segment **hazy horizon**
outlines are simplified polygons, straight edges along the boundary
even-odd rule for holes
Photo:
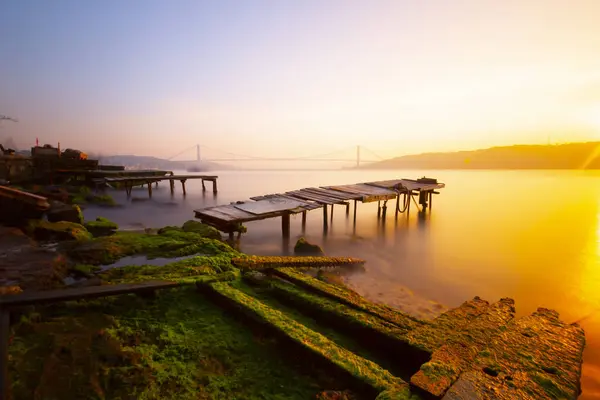
[[[13,137],[18,147],[30,147],[36,141],[105,154],[136,154],[167,158],[199,142],[213,149],[203,151],[206,158],[224,158],[224,151],[261,157],[294,157],[331,152],[361,144],[384,158],[421,153],[466,150],[513,144],[600,141],[600,29],[595,16],[600,15],[600,2],[592,0],[462,1],[447,3],[432,1],[361,1],[245,2],[157,1],[101,2],[8,0],[0,13],[0,36],[11,39],[0,42],[0,113],[20,120],[1,124],[0,137]]]

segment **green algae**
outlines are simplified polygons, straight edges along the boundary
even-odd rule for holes
[[[362,384],[371,387],[377,393],[387,389],[399,387],[408,385],[403,381],[394,376],[373,362],[360,357],[341,347],[318,332],[313,331],[277,310],[266,305],[255,298],[250,296],[226,283],[219,283],[203,286],[205,290],[219,295],[242,309],[244,313],[249,314],[253,319],[266,324],[283,336],[287,337],[300,346],[313,356],[318,356],[345,372]]]
[[[95,265],[105,264],[111,264],[123,257],[139,254],[144,254],[151,258],[163,257],[168,258],[179,257],[197,254],[212,255],[221,255],[228,254],[232,257],[241,255],[224,242],[204,237],[198,233],[169,230],[159,235],[131,232],[118,232],[114,235],[95,238],[87,242],[68,247],[66,251],[68,256],[77,262]]]
[[[90,226],[92,228],[101,228],[106,229],[117,230],[118,228],[118,224],[106,218],[102,217],[97,217],[95,221],[89,221],[84,224],[85,227],[89,230]]]
[[[256,256],[252,255],[241,258],[234,258],[232,261],[235,266],[245,271],[266,271],[273,268],[281,268],[286,267],[300,269],[321,268],[348,267],[350,268],[363,265],[365,260],[355,258],[343,257],[331,257],[321,256],[309,257],[287,256]]]
[[[411,326],[411,330],[426,323],[392,308],[387,306],[375,304],[366,300],[361,296],[345,287],[340,285],[333,285],[305,274],[299,273],[289,268],[280,268],[269,272],[307,290],[322,296],[330,298],[338,302],[368,313],[401,327]]]
[[[30,398],[32,391],[37,396],[48,400],[68,398],[129,399],[159,399],[164,398],[187,399],[309,399],[325,388],[315,379],[305,375],[299,379],[293,362],[280,358],[276,340],[256,335],[201,296],[192,287],[159,291],[151,302],[137,296],[127,295],[86,302],[70,302],[63,306],[46,308],[43,321],[17,324],[15,337],[10,346],[10,377],[13,384],[14,400]]]

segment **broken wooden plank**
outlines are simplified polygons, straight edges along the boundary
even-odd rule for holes
[[[304,199],[317,202],[321,204],[327,205],[334,204],[339,204],[343,202],[338,199],[324,196],[309,192],[302,190],[298,190],[291,192],[286,192],[286,194],[297,198]]]
[[[296,256],[246,256],[248,257],[233,258],[231,262],[235,266],[244,270],[266,270],[272,268],[290,267],[295,268],[320,268],[344,266],[348,267],[364,265],[366,261],[362,259],[346,257],[336,257],[318,256],[314,257]]]
[[[30,292],[26,291],[15,295],[4,296],[0,297],[0,308],[32,305],[74,300],[87,299],[154,290],[180,286],[181,284],[177,282],[165,281],[151,281],[133,284],[106,285],[83,287],[78,288]]]

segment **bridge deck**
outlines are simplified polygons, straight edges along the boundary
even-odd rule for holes
[[[325,186],[317,188],[307,188],[281,193],[250,197],[250,201],[240,201],[226,205],[222,205],[194,210],[195,217],[223,232],[231,233],[241,231],[241,223],[279,217],[284,218],[282,226],[284,233],[289,229],[284,226],[289,224],[289,215],[301,213],[323,207],[325,215],[327,205],[342,204],[349,206],[348,201],[367,203],[378,201],[385,201],[397,198],[402,193],[410,194],[414,191],[432,193],[436,190],[446,186],[442,183],[425,183],[407,179],[392,180],[333,186]]]
[[[207,181],[211,181],[216,180],[219,176],[211,175],[167,175],[163,176],[147,176],[111,177],[107,177],[103,178],[104,181],[109,183],[116,182],[153,182],[151,183],[167,180],[176,180],[201,179]]]

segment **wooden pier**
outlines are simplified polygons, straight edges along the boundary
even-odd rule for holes
[[[147,185],[149,197],[152,198],[152,188],[153,184],[157,187],[159,182],[164,181],[169,181],[171,195],[174,195],[175,181],[179,181],[181,184],[184,196],[187,194],[185,184],[187,180],[201,179],[203,192],[207,191],[206,190],[205,182],[212,182],[213,193],[218,193],[217,182],[218,176],[210,175],[174,175],[172,173],[162,176],[126,176],[106,177],[94,179],[96,186],[109,185],[114,185],[124,187],[128,198],[131,196],[132,188],[135,186],[140,186]]]
[[[399,213],[410,212],[411,202],[421,206],[421,212],[431,207],[433,194],[439,194],[436,190],[446,187],[444,183],[438,183],[436,179],[422,178],[417,180],[403,179],[381,181],[344,185],[307,188],[282,193],[251,197],[249,201],[240,201],[226,205],[221,205],[198,210],[194,210],[195,217],[229,235],[231,239],[236,231],[239,235],[243,231],[242,224],[246,222],[282,217],[282,233],[285,238],[290,236],[290,215],[302,213],[302,228],[305,228],[307,211],[323,208],[324,228],[328,226],[328,206],[331,206],[331,213],[335,204],[345,206],[347,215],[349,215],[350,201],[354,202],[354,220],[356,220],[357,205],[359,201],[363,203],[378,202],[378,217],[385,218],[387,211],[387,201],[396,199],[395,212],[396,218]],[[414,198],[418,196],[418,203]]]

